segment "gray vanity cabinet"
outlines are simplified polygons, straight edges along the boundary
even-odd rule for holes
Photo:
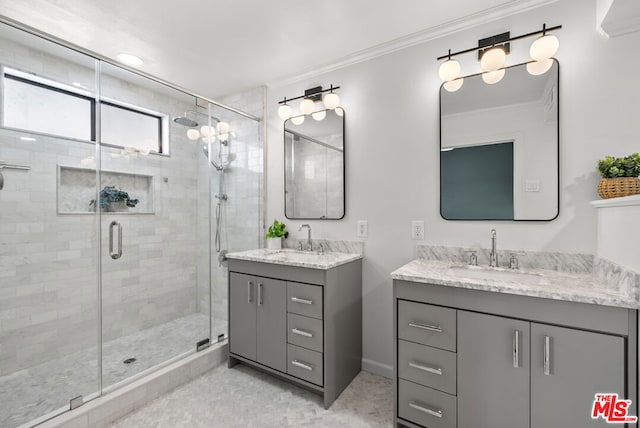
[[[292,382],[312,391],[323,395],[325,408],[329,407],[360,371],[362,355],[362,263],[359,259],[326,269],[319,269],[275,264],[230,258],[229,263],[229,368],[238,363],[247,364]]]
[[[636,415],[638,391],[638,310],[555,300],[394,280],[395,362],[395,426],[459,428],[578,428],[611,426],[601,418],[595,420],[591,418],[595,393],[617,393],[619,397],[632,400],[630,415]],[[446,381],[455,377],[455,387]]]
[[[530,323],[514,319],[458,310],[458,426],[480,428],[529,428],[529,371],[530,367],[529,354]]]
[[[285,371],[287,366],[286,355],[286,285],[284,281],[235,273],[230,273],[230,334],[237,338],[230,345],[230,351],[278,370]]]

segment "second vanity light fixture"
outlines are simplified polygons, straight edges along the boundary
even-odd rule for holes
[[[329,89],[324,89],[320,86],[305,90],[305,94],[294,98],[285,98],[279,102],[278,114],[281,119],[286,120],[290,118],[294,124],[299,125],[303,123],[305,116],[310,114],[315,120],[320,121],[326,117],[326,113],[325,109],[334,110],[339,116],[343,116],[343,111],[340,106],[340,100],[338,95],[333,92],[341,87],[331,85]],[[292,107],[287,103],[301,99],[299,106],[302,115],[294,115]],[[315,112],[316,106],[321,100],[325,108]],[[325,94],[323,98],[322,94]]]
[[[496,84],[504,77],[506,56],[510,48],[510,42],[534,36],[540,36],[532,44],[529,52],[532,60],[527,63],[527,71],[533,75],[542,75],[551,68],[553,62],[552,58],[559,48],[559,42],[557,37],[548,33],[562,28],[561,25],[549,28],[544,24],[541,30],[514,37],[509,37],[509,32],[481,40],[479,46],[452,53],[450,49],[448,54],[438,57],[438,61],[444,60],[439,69],[439,76],[444,83],[443,87],[450,92],[454,92],[461,88],[466,76],[460,77],[461,71],[460,63],[451,57],[478,51],[479,55],[483,81],[488,84]]]

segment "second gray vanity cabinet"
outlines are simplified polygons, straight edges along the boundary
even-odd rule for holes
[[[530,367],[529,354],[529,322],[496,316],[458,310],[458,427],[491,428],[529,428],[529,371]]]
[[[281,371],[285,371],[287,366],[286,343],[286,330],[287,326],[286,307],[286,285],[284,281],[235,273],[230,273],[230,333],[235,339],[229,344],[231,352]]]

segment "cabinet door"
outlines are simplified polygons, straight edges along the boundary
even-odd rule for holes
[[[229,316],[230,352],[255,361],[256,359],[256,293],[257,287],[256,278],[248,275],[234,273],[230,273],[229,296]]]
[[[620,397],[624,397],[625,387],[625,340],[621,337],[533,323],[531,327],[531,428],[561,427],[566,428],[603,427],[610,426],[603,419],[591,420],[591,413],[595,393],[618,393]]]
[[[458,342],[457,346],[458,368],[458,428],[529,428],[529,322],[463,311],[458,311]]]
[[[257,291],[257,362],[283,372],[287,372],[286,345],[286,337],[287,333],[286,282],[278,280],[256,277]]]

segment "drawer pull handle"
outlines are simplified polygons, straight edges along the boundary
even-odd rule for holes
[[[443,375],[443,372],[441,368],[436,368],[423,365],[413,361],[410,361],[408,365],[413,368],[427,372],[438,375]]]
[[[519,335],[519,330],[515,329],[513,331],[513,367],[515,368],[519,368],[519,344],[520,340]]]
[[[436,332],[441,333],[443,329],[439,326],[437,326],[425,324],[418,322],[410,322],[409,325],[411,327],[427,330]]]
[[[300,362],[296,360],[294,360],[290,363],[295,366],[309,371],[313,371],[313,367],[310,365]]]
[[[410,407],[421,412],[425,413],[438,418],[442,418],[443,414],[442,410],[437,410],[431,409],[425,406],[414,401],[410,401],[409,404]]]
[[[294,328],[290,331],[292,331],[292,333],[306,337],[312,338],[313,336],[313,334],[309,332],[297,329],[298,328]]]
[[[543,369],[544,375],[549,376],[551,375],[551,348],[552,344],[551,341],[551,337],[545,334],[544,339],[544,348],[543,365]]]
[[[313,304],[313,300],[299,298],[294,296],[292,298],[291,296],[291,301],[304,304],[311,305]]]

